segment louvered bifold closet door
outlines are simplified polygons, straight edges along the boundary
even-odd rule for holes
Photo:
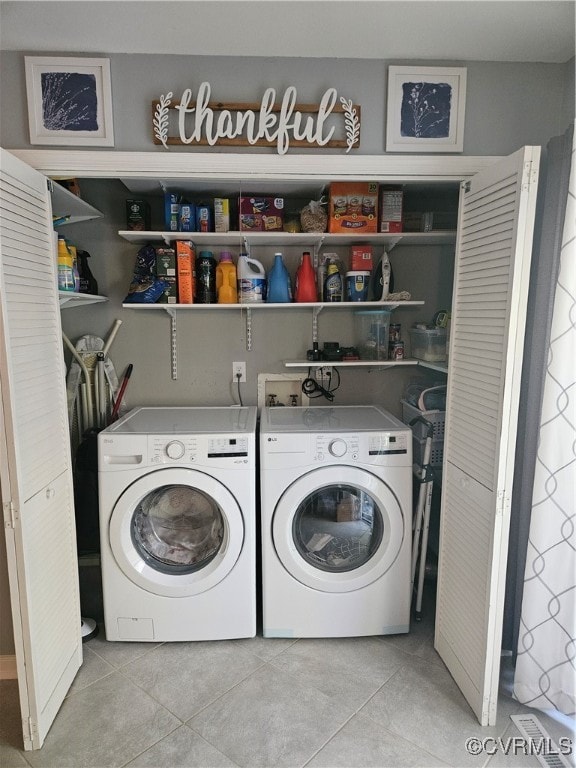
[[[539,148],[527,147],[477,175],[462,188],[453,299],[441,515],[441,524],[435,645],[483,726],[495,723],[510,506],[527,300],[538,173]]]
[[[81,662],[82,656],[72,481],[63,358],[51,211],[46,178],[2,149],[0,180],[1,237],[0,244],[0,280],[1,318],[0,375],[2,402],[0,452],[1,480],[20,697],[23,717],[25,748],[39,749]]]

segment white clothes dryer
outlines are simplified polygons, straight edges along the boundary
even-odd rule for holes
[[[412,511],[412,430],[380,407],[368,406],[319,407],[264,408],[260,417],[260,464],[261,482],[263,631],[264,637],[337,637],[394,634],[409,631],[411,594],[410,583]]]
[[[130,641],[171,641],[210,640],[253,637],[256,631],[255,520],[256,496],[256,408],[200,407],[137,407],[98,435],[101,560],[105,627],[107,640]]]

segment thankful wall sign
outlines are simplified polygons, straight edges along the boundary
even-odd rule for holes
[[[178,102],[170,91],[152,103],[152,118],[154,142],[167,148],[171,145],[244,146],[275,146],[279,154],[285,154],[290,147],[322,148],[327,147],[345,148],[347,153],[360,145],[360,107],[338,95],[335,88],[327,89],[318,104],[298,104],[296,88],[289,86],[279,99],[274,88],[267,88],[260,103],[225,103],[212,101],[210,84],[205,82],[200,85],[195,99],[192,89],[186,89]]]

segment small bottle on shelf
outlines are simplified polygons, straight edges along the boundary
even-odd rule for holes
[[[342,301],[342,277],[336,263],[332,261],[328,263],[326,277],[324,282],[323,299],[324,302],[338,302]]]
[[[58,254],[57,258],[58,264],[58,288],[60,291],[75,292],[75,284],[73,262],[72,254],[69,249],[65,240],[63,237],[58,237]]]

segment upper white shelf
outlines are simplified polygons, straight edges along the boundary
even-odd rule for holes
[[[314,308],[319,310],[324,308],[335,309],[377,310],[382,309],[392,310],[399,307],[410,306],[423,306],[425,301],[401,301],[391,302],[385,301],[350,302],[344,301],[342,302],[296,302],[276,303],[260,302],[248,303],[220,304],[216,303],[208,304],[203,303],[181,304],[153,303],[138,303],[126,302],[122,304],[123,308],[144,310],[142,309],[161,310],[221,310],[254,309],[258,310],[275,309],[286,309],[290,310]]]
[[[68,217],[64,224],[71,224],[103,217],[103,213],[56,182],[52,182],[51,198],[52,200],[52,211],[55,217]]]
[[[360,367],[369,368],[403,366],[417,366],[419,361],[415,359],[395,359],[377,360],[359,359],[361,360],[333,361],[285,360],[283,365],[288,368],[318,368],[327,366],[341,368],[356,368]]]
[[[274,232],[255,232],[235,231],[224,233],[141,231],[124,230],[118,232],[119,236],[130,242],[138,244],[146,244],[152,241],[162,241],[168,243],[180,240],[189,240],[199,245],[242,245],[246,243],[255,246],[263,246],[298,245],[312,247],[320,247],[324,245],[348,245],[368,242],[382,245],[390,250],[398,243],[413,245],[432,245],[453,244],[456,239],[456,231],[444,231],[388,234],[380,233],[369,234],[291,233],[282,231]]]

